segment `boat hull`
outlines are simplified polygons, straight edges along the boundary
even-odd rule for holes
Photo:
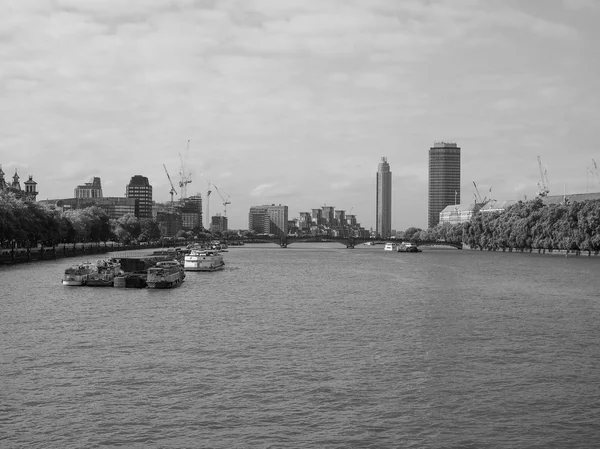
[[[147,287],[151,289],[166,289],[178,287],[183,281],[182,279],[178,278],[173,280],[155,281],[147,281]]]
[[[202,271],[207,272],[218,271],[224,269],[225,265],[225,263],[221,263],[220,265],[210,266],[212,265],[192,264],[193,263],[187,264],[184,267],[185,271]]]
[[[62,279],[62,285],[69,286],[81,286],[85,285],[85,281],[81,280],[82,279],[76,280],[78,279]]]

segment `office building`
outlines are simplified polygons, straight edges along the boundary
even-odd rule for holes
[[[140,175],[136,175],[131,178],[130,182],[126,187],[126,197],[139,199],[139,211],[137,217],[140,218],[152,218],[152,187],[149,183],[148,178]]]
[[[376,177],[376,234],[385,239],[391,236],[392,199],[392,173],[386,157],[382,157],[382,159],[378,166]]]
[[[284,235],[288,233],[288,206],[277,205],[271,204],[273,205],[251,206],[249,214],[249,224],[248,229],[256,232],[260,234],[265,234]]]
[[[321,208],[317,208],[319,209],[312,209],[312,222],[316,225],[318,226],[324,224],[323,217],[323,212]]]
[[[90,182],[77,186],[74,191],[74,197],[78,199],[101,198],[103,197],[100,177],[93,177]]]
[[[220,232],[222,233],[227,231],[228,229],[228,220],[226,216],[219,214],[216,215],[211,217],[211,224],[210,231],[213,232]]]
[[[248,229],[255,232],[259,234],[270,234],[270,220],[268,212],[268,206],[251,206],[249,213],[249,220]]]
[[[325,224],[329,226],[333,226],[334,224],[335,212],[335,206],[328,206],[324,205],[323,207],[322,205],[322,216],[324,223],[322,224]]]
[[[440,218],[440,214],[447,206],[460,204],[460,148],[456,143],[444,142],[437,142],[429,149],[429,180],[428,203],[428,228],[434,228],[439,222]]]
[[[197,228],[202,228],[202,221],[203,217],[202,206],[202,199],[200,194],[188,197],[176,203],[176,210],[180,213],[182,222],[182,229],[187,230],[191,230]]]

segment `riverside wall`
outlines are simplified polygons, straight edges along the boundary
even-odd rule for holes
[[[161,243],[146,245],[126,245],[115,243],[80,243],[72,244],[60,244],[55,246],[49,247],[19,248],[5,249],[0,249],[0,265],[5,264],[15,264],[59,259],[80,256],[89,256],[97,254],[105,254],[111,252],[120,251],[141,250],[164,247]]]

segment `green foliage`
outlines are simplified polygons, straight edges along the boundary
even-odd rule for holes
[[[115,239],[127,243],[135,239],[156,240],[160,238],[160,230],[158,224],[155,220],[139,220],[131,214],[123,216],[118,220],[110,220],[105,211],[95,206],[91,206],[84,209],[61,211],[46,205],[33,201],[15,198],[14,194],[1,192],[0,197],[0,243],[15,242],[22,246],[28,245],[33,246],[40,242],[47,244],[62,242],[74,242],[78,241],[97,242]]]
[[[540,198],[529,202],[519,202],[506,209],[503,213],[481,214],[474,215],[470,222],[466,224],[464,231],[464,242],[474,248],[495,250],[504,248],[525,249],[552,249],[596,251],[600,250],[600,200],[592,200],[567,204],[560,204],[544,205]]]

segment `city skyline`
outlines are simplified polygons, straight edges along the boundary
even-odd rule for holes
[[[148,176],[156,201],[168,202],[170,186],[162,165],[166,165],[177,187],[183,159],[193,182],[186,187],[189,195],[206,193],[209,180],[231,196],[227,211],[230,228],[245,228],[248,208],[255,204],[287,203],[293,216],[318,200],[353,210],[365,228],[375,228],[375,195],[372,178],[373,154],[385,154],[394,164],[392,228],[427,227],[427,150],[435,140],[457,141],[463,149],[461,188],[464,199],[472,196],[474,180],[483,193],[492,188],[496,200],[534,198],[540,176],[537,155],[547,167],[551,193],[598,191],[600,186],[588,170],[600,157],[594,131],[600,116],[600,63],[595,45],[599,35],[600,2],[581,0],[549,0],[545,2],[481,2],[474,0],[320,2],[253,0],[241,2],[134,2],[35,1],[0,4],[3,66],[0,76],[0,108],[5,122],[0,134],[0,159],[7,174],[34,175],[41,199],[63,197],[84,180],[101,176],[104,197],[119,197],[132,174]],[[223,209],[213,192],[210,211]]]

